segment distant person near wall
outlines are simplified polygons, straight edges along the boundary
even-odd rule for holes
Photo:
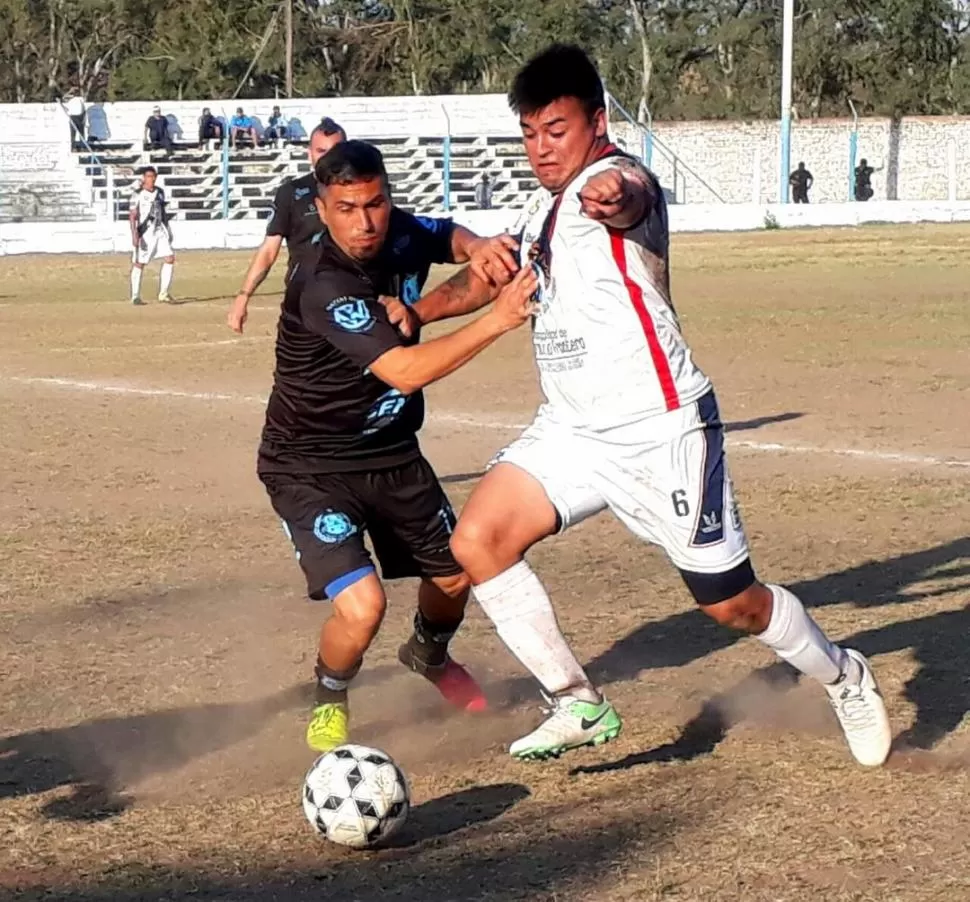
[[[78,150],[82,148],[87,137],[86,128],[86,107],[82,95],[69,95],[63,102],[71,123],[71,143],[73,149]]]
[[[205,146],[208,142],[213,141],[220,142],[223,136],[223,122],[211,114],[211,109],[207,107],[202,109],[202,114],[199,119],[199,145],[200,149]]]
[[[159,106],[155,106],[152,111],[152,116],[145,122],[145,145],[147,149],[152,150],[162,149],[170,153],[173,148],[172,139],[167,118],[163,115]]]
[[[799,162],[796,170],[791,173],[789,179],[792,191],[792,198],[794,203],[801,203],[808,204],[809,200],[808,193],[814,182],[813,174],[807,169],[804,162]]]
[[[854,195],[856,201],[864,202],[869,200],[873,197],[874,193],[871,183],[871,175],[878,170],[868,164],[867,159],[863,158],[855,169],[854,178],[855,182],[854,189]]]
[[[479,209],[486,210],[491,209],[492,205],[492,197],[493,189],[489,177],[487,173],[483,173],[480,182],[476,185],[475,192],[475,202]]]

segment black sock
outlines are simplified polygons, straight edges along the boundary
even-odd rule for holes
[[[446,663],[448,656],[448,645],[460,626],[463,618],[448,622],[432,622],[419,610],[414,617],[414,630],[407,644],[415,661],[427,667],[440,667]]]
[[[361,668],[362,662],[358,662],[354,667],[349,670],[341,672],[328,668],[319,655],[314,670],[316,681],[316,704],[339,703],[346,703],[348,695],[348,684],[357,674]]]

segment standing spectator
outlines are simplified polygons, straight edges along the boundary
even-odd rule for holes
[[[871,176],[877,169],[869,165],[866,158],[862,158],[854,173],[855,178],[854,195],[856,201],[864,202],[870,200],[874,194],[871,184]]]
[[[804,162],[799,162],[796,170],[790,174],[789,180],[792,191],[792,198],[795,204],[802,203],[809,204],[808,190],[813,186],[814,179],[811,173],[806,167]]]
[[[163,149],[169,153],[173,150],[172,139],[169,130],[169,125],[166,117],[162,115],[159,105],[152,109],[152,115],[145,123],[145,146],[151,150]]]
[[[230,144],[232,148],[237,148],[240,135],[246,137],[251,141],[254,148],[258,146],[258,138],[253,118],[245,114],[242,107],[237,107],[235,116],[231,119],[229,124],[230,138]]]
[[[479,209],[486,210],[491,209],[492,201],[492,188],[489,177],[487,173],[483,173],[480,182],[476,185],[475,192],[475,200]]]
[[[281,147],[288,137],[288,120],[282,114],[279,106],[274,106],[272,113],[268,120],[268,126],[264,133],[264,138],[268,141],[277,142]]]
[[[64,105],[71,122],[71,137],[72,149],[81,150],[87,137],[85,124],[86,118],[86,107],[83,97],[79,94],[69,94]]]
[[[219,142],[223,136],[223,125],[221,121],[212,115],[210,108],[203,108],[201,117],[199,119],[199,145],[200,149],[213,140]]]

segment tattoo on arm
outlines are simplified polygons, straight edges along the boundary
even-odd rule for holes
[[[418,301],[413,308],[423,323],[464,315],[475,311],[489,303],[497,292],[493,287],[472,276],[468,267],[464,267],[458,272]]]

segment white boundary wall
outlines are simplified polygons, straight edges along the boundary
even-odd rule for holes
[[[765,228],[769,216],[782,228],[861,225],[867,223],[970,222],[970,202],[930,202],[874,201],[865,203],[806,205],[706,204],[672,205],[669,209],[671,232],[751,231]],[[32,223],[0,224],[0,255],[55,253],[130,253],[130,234],[127,222],[88,222],[84,223]],[[176,221],[172,223],[176,249],[248,249],[257,247],[265,233],[265,220],[207,221]],[[518,212],[512,210],[464,211],[456,214],[455,219],[480,234],[496,234],[511,226]]]

